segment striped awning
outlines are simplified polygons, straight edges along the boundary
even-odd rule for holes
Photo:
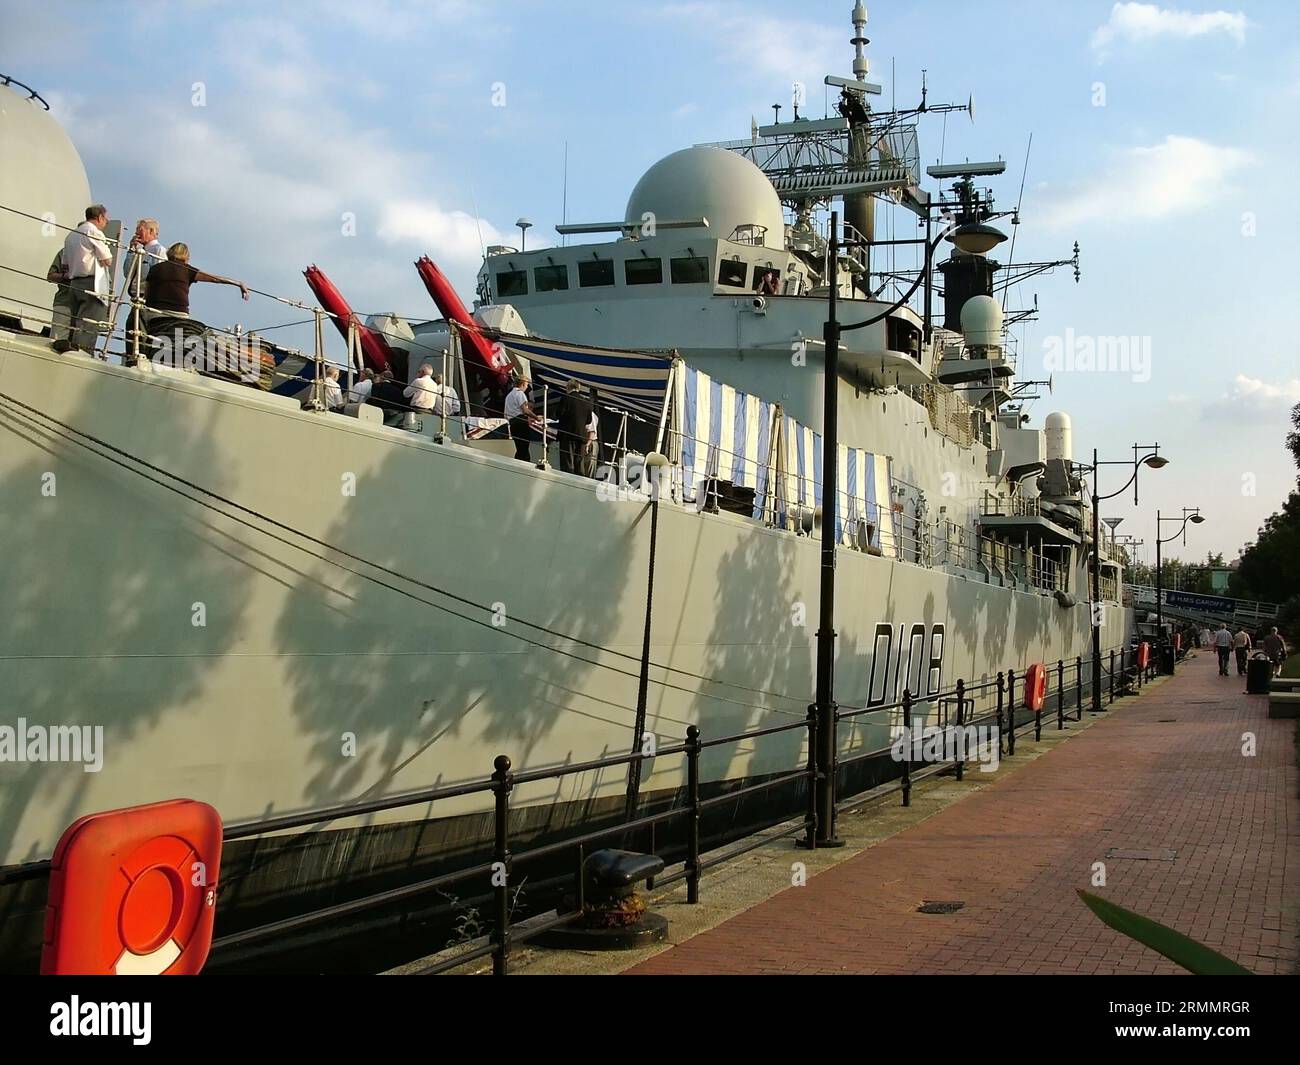
[[[507,353],[528,360],[534,381],[562,392],[571,379],[576,379],[595,392],[603,406],[622,407],[658,422],[664,407],[674,356],[673,352],[648,352],[606,349],[504,334],[499,339]]]

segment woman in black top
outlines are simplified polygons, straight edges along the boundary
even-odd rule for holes
[[[239,281],[203,272],[189,265],[189,249],[185,243],[175,243],[167,251],[167,261],[158,263],[150,269],[146,278],[145,302],[149,312],[171,317],[189,317],[189,287],[196,282],[209,282],[238,286],[245,301],[249,299],[249,291],[246,285]]]

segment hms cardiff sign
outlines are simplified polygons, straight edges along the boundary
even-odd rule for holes
[[[1173,591],[1165,592],[1165,601],[1168,606],[1211,611],[1221,613],[1230,614],[1234,611],[1235,600],[1228,598],[1210,595]]]

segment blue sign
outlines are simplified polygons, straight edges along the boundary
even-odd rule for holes
[[[1224,613],[1232,613],[1235,607],[1235,599],[1217,596],[1177,591],[1169,591],[1164,593],[1165,601],[1169,606],[1180,607]]]

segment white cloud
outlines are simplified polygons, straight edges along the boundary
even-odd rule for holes
[[[1140,43],[1163,37],[1184,39],[1214,34],[1224,34],[1243,44],[1248,23],[1245,13],[1220,10],[1209,12],[1193,12],[1146,3],[1127,2],[1113,4],[1108,21],[1095,31],[1092,38],[1092,47],[1102,53],[1117,41]]]
[[[1221,200],[1230,191],[1235,174],[1256,162],[1249,152],[1229,146],[1217,145],[1201,139],[1170,134],[1157,144],[1126,149],[1103,174],[1084,184],[1056,192],[1045,212],[1045,224],[1058,229],[1096,220],[1111,222],[1153,220],[1193,211]]]
[[[383,205],[379,216],[378,235],[386,244],[409,244],[422,250],[437,249],[439,265],[476,268],[480,261],[483,245],[507,243],[495,227],[461,210],[444,210],[426,199],[403,199],[388,202]]]
[[[1206,417],[1224,420],[1239,420],[1246,417],[1269,416],[1280,416],[1300,402],[1300,378],[1293,378],[1273,383],[1239,373],[1234,378],[1230,388],[1221,398],[1207,405],[1204,412]]]
[[[754,5],[712,2],[701,2],[673,4],[653,9],[654,19],[673,18],[687,25],[728,61],[741,66],[761,78],[776,78],[788,85],[799,79],[816,78],[819,85],[822,76],[850,66],[852,55],[847,40],[850,28],[848,22],[832,24],[823,19],[811,20],[788,19],[762,14],[754,10]],[[810,94],[815,86],[808,80],[807,90]]]

